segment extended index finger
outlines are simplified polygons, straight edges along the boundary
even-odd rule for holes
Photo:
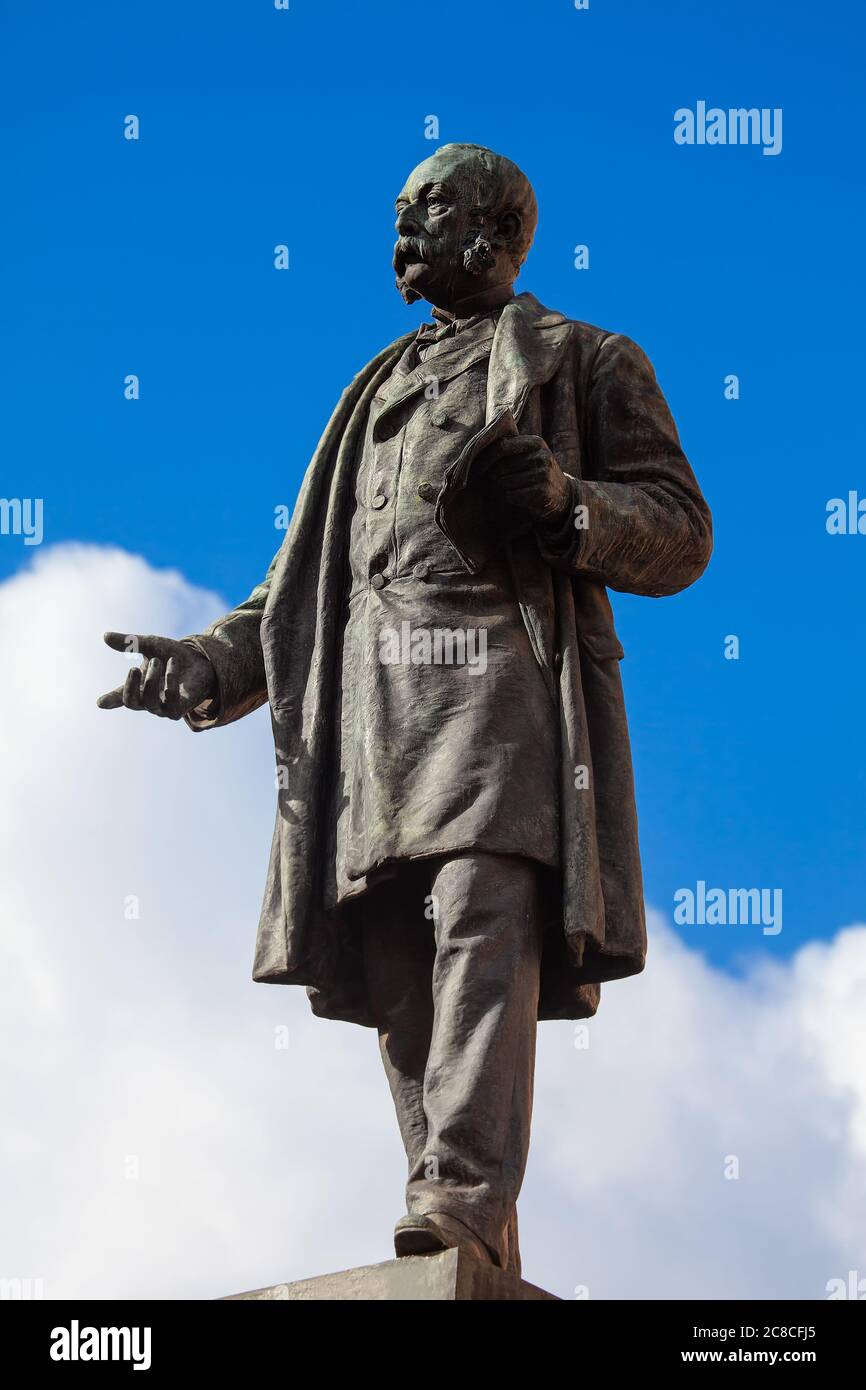
[[[148,658],[158,657],[166,660],[174,650],[175,644],[172,640],[154,635],[142,635],[109,631],[104,634],[104,641],[113,650],[130,655],[141,655]]]

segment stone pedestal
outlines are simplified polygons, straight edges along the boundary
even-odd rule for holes
[[[229,1296],[225,1301],[251,1300],[266,1301],[459,1301],[478,1300],[515,1301],[558,1300],[556,1296],[490,1265],[482,1263],[454,1248],[432,1255],[403,1258]]]

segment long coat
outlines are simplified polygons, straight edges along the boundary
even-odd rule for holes
[[[536,600],[546,559],[527,546],[513,572],[524,623],[558,710],[560,737],[561,890],[551,908],[544,941],[539,1018],[585,1018],[597,1011],[601,982],[638,973],[645,964],[646,935],[631,759],[619,664],[623,651],[614,628],[607,588],[654,596],[676,593],[701,575],[712,551],[711,520],[649,361],[633,341],[548,310],[528,293],[508,302],[497,324],[489,364],[486,428],[509,409],[522,433],[541,434],[573,483],[587,523],[554,564],[555,650],[547,650]],[[327,837],[340,634],[345,618],[345,570],[356,461],[372,399],[413,336],[409,333],[380,352],[345,389],[309,465],[285,539],[264,580],[240,606],[192,639],[214,664],[219,692],[215,717],[188,716],[194,730],[226,725],[269,701],[280,786],[275,828],[253,970],[256,981],[305,985],[315,1014],[370,1025],[356,925],[323,910],[320,868]]]

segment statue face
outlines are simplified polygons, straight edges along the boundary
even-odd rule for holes
[[[439,151],[414,169],[396,201],[398,241],[395,246],[393,263],[397,276],[397,285],[407,302],[423,298],[445,310],[485,289],[514,281],[516,271],[506,258],[495,254],[483,239],[489,233],[484,215],[477,205],[477,181],[465,154]]]

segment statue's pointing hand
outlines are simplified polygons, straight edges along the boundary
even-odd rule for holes
[[[503,501],[527,514],[534,523],[548,525],[560,522],[573,502],[568,479],[544,440],[538,436],[520,435],[493,443],[479,455],[476,465],[478,475],[483,476],[485,486],[498,489]]]
[[[214,670],[207,658],[191,643],[158,636],[106,632],[103,640],[115,651],[143,657],[142,664],[130,670],[123,685],[100,697],[96,703],[103,709],[125,708],[146,711],[158,716],[177,720],[217,693],[217,684]]]

